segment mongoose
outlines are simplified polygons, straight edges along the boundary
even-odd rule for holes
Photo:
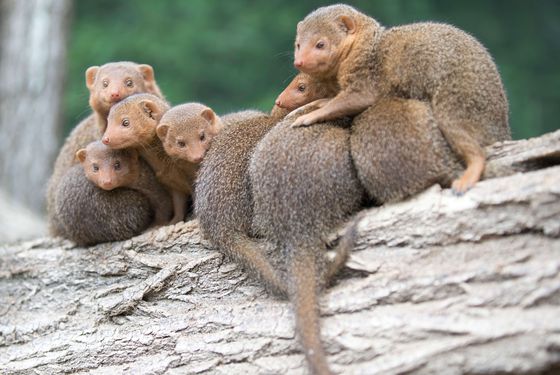
[[[281,279],[294,306],[297,330],[312,373],[317,374],[330,374],[320,336],[318,302],[319,293],[333,275],[325,255],[326,245],[325,240],[332,231],[360,209],[365,193],[356,174],[350,153],[350,135],[348,123],[328,122],[321,126],[292,128],[290,120],[285,120],[271,129],[257,145],[251,159],[249,169],[254,208],[252,228],[257,236],[275,245],[276,251],[270,252],[271,262],[280,263],[285,276]]]
[[[452,181],[462,170],[460,160],[450,147],[437,125],[429,104],[422,101],[392,97],[384,97],[353,119],[350,141],[352,158],[359,178],[373,204],[380,204],[397,201],[418,193],[436,183],[448,188]]]
[[[276,99],[275,103],[277,107],[282,108],[288,111],[292,111],[310,102],[310,97],[319,100],[329,98],[337,94],[340,90],[336,81],[327,79],[325,80],[313,79],[308,75],[304,73],[299,73]]]
[[[294,126],[306,125],[346,115],[355,115],[374,103],[378,97],[393,96],[422,100],[430,103],[437,124],[454,151],[458,154],[466,166],[466,170],[461,177],[453,181],[452,187],[458,193],[464,193],[479,180],[485,165],[485,156],[483,147],[498,141],[510,139],[507,98],[496,66],[486,49],[473,37],[451,25],[434,23],[419,23],[385,29],[377,21],[349,6],[341,4],[318,8],[297,25],[294,65],[301,71],[322,79],[334,79],[340,86],[340,92],[320,109],[300,117],[294,122]]]
[[[449,187],[453,178],[458,174],[462,167],[458,159],[444,138],[436,123],[431,109],[428,103],[413,99],[406,99],[395,97],[382,97],[371,106],[353,119],[350,139],[351,153],[358,176],[372,203],[379,204],[401,200],[419,192],[435,183],[439,183],[442,187]],[[285,102],[297,100],[297,90],[285,91],[282,95]]]
[[[55,224],[57,234],[72,241],[81,246],[89,246],[104,242],[125,240],[143,232],[152,224],[154,215],[150,202],[146,196],[137,191],[127,188],[118,188],[108,191],[99,188],[88,180],[81,165],[77,164],[70,168],[60,179],[58,188],[54,192],[52,208],[52,215],[57,218]]]
[[[109,191],[121,187],[126,187],[138,191],[147,197],[155,213],[154,225],[164,225],[171,219],[172,211],[171,196],[157,181],[154,173],[145,161],[139,157],[138,152],[134,149],[123,149],[117,150],[109,148],[100,141],[96,141],[77,151],[76,156],[84,169],[86,178],[100,188]]]
[[[112,105],[131,95],[138,93],[150,93],[162,98],[164,98],[156,82],[153,69],[150,65],[144,64],[138,64],[130,62],[119,62],[115,63],[109,63],[102,66],[95,66],[89,67],[86,71],[86,84],[90,92],[89,103],[97,118],[97,123],[101,131],[104,132],[107,125],[107,119],[109,111]]]
[[[186,207],[188,199],[192,194],[193,190],[192,186],[196,175],[197,165],[183,160],[176,160],[167,155],[159,138],[156,133],[157,126],[163,115],[170,107],[166,101],[152,94],[135,94],[123,100],[112,107],[108,117],[108,125],[102,137],[102,142],[113,149],[132,148],[137,149],[139,153],[153,169],[159,181],[171,191],[174,215],[170,223],[176,223],[185,219]]]
[[[203,159],[210,146],[213,139],[223,128],[223,124],[219,116],[210,108],[199,103],[187,103],[173,107],[164,114],[159,123],[156,130],[159,137],[167,154],[175,159],[182,159],[194,164],[199,164]]]
[[[78,124],[66,139],[55,161],[53,173],[47,185],[47,213],[50,232],[54,235],[60,235],[56,229],[59,225],[55,222],[59,219],[53,213],[52,207],[60,179],[77,162],[75,155],[77,151],[93,141],[101,139],[102,134],[106,125],[106,117],[110,107],[117,100],[112,100],[110,89],[115,91],[121,99],[130,94],[148,91],[161,96],[159,89],[155,81],[153,70],[149,65],[129,62],[112,62],[99,67],[93,66],[86,70],[86,85],[90,92],[90,101],[94,112]],[[144,222],[146,218],[139,218],[139,225]],[[103,87],[106,80],[109,85],[105,88]],[[131,197],[137,193],[130,193]],[[132,205],[135,200],[130,200]]]
[[[279,278],[276,272],[264,255],[267,250],[267,244],[252,237],[251,227],[253,214],[251,190],[247,170],[251,153],[256,145],[269,130],[287,114],[287,110],[275,105],[270,114],[254,111],[244,111],[222,116],[221,118],[225,126],[213,140],[211,146],[201,164],[195,186],[195,213],[198,219],[202,233],[211,243],[230,257],[239,262],[264,282],[266,287],[277,293],[285,295],[287,291],[285,285]],[[306,88],[296,95],[306,97],[302,104],[321,98],[312,95],[320,90],[310,90]],[[301,78],[298,74],[290,85]]]

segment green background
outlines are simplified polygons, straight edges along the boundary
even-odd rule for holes
[[[167,0],[161,1],[139,0],[98,0],[94,1],[76,1],[70,35],[64,112],[65,134],[89,113],[88,94],[84,80],[84,72],[89,66],[125,60],[153,65],[161,89],[173,105],[194,100],[209,105],[219,113],[249,108],[270,109],[277,95],[296,73],[292,65],[292,52],[296,23],[314,8],[332,3],[327,1],[253,1]],[[560,59],[560,1],[484,0],[454,1],[432,0],[347,1],[387,26],[430,20],[450,23],[472,34],[483,43],[494,57],[503,78],[510,104],[510,123],[514,139],[525,138],[558,129],[560,77],[558,66]]]

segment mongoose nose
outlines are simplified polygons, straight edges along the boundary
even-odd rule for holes
[[[282,104],[281,100],[277,99],[275,102],[275,103],[277,106],[282,108]]]
[[[102,142],[104,143],[102,144],[109,145],[110,141],[111,140],[107,137],[103,137]]]
[[[301,60],[297,60],[294,62],[294,66],[297,68],[299,68],[303,66],[303,61]]]
[[[120,93],[118,92],[112,92],[111,94],[111,98],[112,100],[116,100],[120,99]]]

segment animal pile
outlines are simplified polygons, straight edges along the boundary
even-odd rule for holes
[[[86,79],[93,113],[72,131],[60,152],[48,188],[48,212],[51,232],[84,245],[127,239],[155,226],[177,223],[194,215],[198,219],[203,235],[219,250],[240,263],[270,290],[293,302],[297,330],[312,374],[331,374],[320,337],[318,296],[344,264],[353,245],[352,229],[334,247],[334,257],[328,259],[326,237],[363,207],[401,200],[438,183],[462,195],[480,179],[485,167],[484,146],[510,138],[507,100],[497,68],[488,52],[475,38],[452,26],[439,23],[418,23],[386,29],[372,18],[345,4],[322,7],[309,14],[297,26],[294,65],[300,72],[280,95],[270,113],[248,110],[220,116],[203,104],[187,103],[173,107],[163,98],[150,65],[120,62],[87,68]]]

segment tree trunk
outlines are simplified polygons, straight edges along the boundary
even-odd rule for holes
[[[71,4],[70,0],[0,0],[0,126],[0,187],[9,195],[38,212],[43,208],[46,182],[51,173],[54,157],[58,149],[59,132],[61,128],[61,112],[63,81],[66,53],[66,36]]]
[[[359,237],[347,267],[321,299],[322,331],[329,362],[336,373],[353,374],[515,374],[556,373],[560,365],[560,131],[534,140],[502,143],[489,148],[489,170],[502,170],[507,176],[482,181],[461,198],[436,186],[404,202],[365,210],[354,219]],[[268,295],[261,287],[200,237],[196,220],[154,230],[127,241],[80,249],[64,240],[45,238],[0,248],[0,372],[10,374],[74,372],[100,374],[307,374],[306,365],[294,332],[293,314],[289,303]]]

